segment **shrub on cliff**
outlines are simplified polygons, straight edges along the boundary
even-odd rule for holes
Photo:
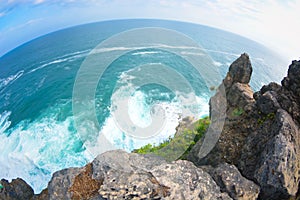
[[[148,144],[140,148],[133,151],[134,153],[145,154],[154,154],[163,157],[167,160],[170,161],[180,159],[178,158],[184,159],[187,154],[197,142],[203,136],[207,129],[210,123],[209,117],[205,117],[205,118],[200,119],[196,122],[193,130],[186,129],[181,133],[177,132],[174,136],[169,138],[163,142],[157,145]]]

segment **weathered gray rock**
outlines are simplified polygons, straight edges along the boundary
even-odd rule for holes
[[[266,129],[264,127],[257,132],[249,136],[249,140],[244,147],[243,152],[249,152],[243,154],[240,165],[239,165],[246,177],[254,179],[260,186],[262,190],[260,195],[262,199],[268,198],[269,199],[287,199],[291,196],[296,196],[299,183],[299,167],[300,161],[299,156],[300,144],[299,129],[291,117],[286,111],[279,109],[275,117],[272,124],[267,123],[264,125],[270,127]],[[253,148],[255,150],[248,151]]]
[[[286,199],[295,197],[299,186],[300,177],[299,173],[300,167],[300,133],[299,129],[300,115],[300,103],[298,89],[300,86],[299,76],[300,62],[294,61],[290,66],[288,76],[282,80],[283,87],[277,84],[273,83],[263,87],[255,96],[256,102],[256,107],[252,112],[259,113],[257,126],[253,132],[248,137],[242,149],[242,155],[238,165],[245,176],[254,180],[261,186],[262,191],[260,195],[262,199],[268,198],[275,199]]]
[[[215,166],[220,163],[227,162],[231,164],[237,164],[240,156],[241,151],[240,150],[249,134],[249,129],[253,128],[250,123],[254,123],[252,118],[245,114],[251,110],[254,104],[253,92],[248,84],[250,80],[252,69],[251,63],[247,54],[242,54],[230,67],[229,71],[216,93],[210,100],[210,114],[221,112],[225,114],[216,116],[215,118],[222,118],[212,120],[211,128],[212,126],[216,130],[220,130],[221,132],[219,139],[210,153],[203,158],[198,156],[201,149],[203,140],[194,146],[188,156],[188,160],[192,161],[199,166],[202,165],[211,165]],[[222,111],[222,105],[225,104],[226,108]],[[220,120],[224,120],[224,124],[220,123]],[[205,135],[205,137],[210,137],[210,135]]]
[[[225,88],[227,101],[226,118],[222,132],[217,143],[210,153],[204,158],[197,157],[200,148],[202,140],[193,148],[188,157],[188,159],[194,162],[197,166],[206,165],[216,166],[220,163],[225,162],[236,165],[244,176],[259,185],[261,189],[259,196],[260,199],[290,199],[295,198],[299,187],[300,157],[300,134],[299,130],[300,118],[300,61],[295,61],[290,65],[288,75],[282,82],[283,86],[275,83],[271,83],[265,86],[258,92],[253,95],[250,87],[244,83],[248,83],[249,72],[251,73],[247,57],[242,55],[238,60],[234,62],[222,84]],[[219,98],[218,93],[213,98]]]
[[[242,108],[244,109],[249,103],[253,103],[254,101],[253,96],[253,92],[249,85],[247,84],[238,83],[234,83],[231,87],[227,89],[226,98],[227,96],[227,102],[230,106],[231,107],[237,107]]]
[[[277,95],[277,93],[273,91],[267,91],[258,98],[257,102],[257,106],[260,111],[264,114],[275,113],[280,107],[280,105],[276,97]]]
[[[107,152],[98,156],[94,161],[83,168],[65,170],[55,173],[48,187],[49,199],[59,199],[63,197],[63,199],[232,199],[225,193],[220,192],[220,189],[208,173],[194,166],[191,162],[185,161],[177,161],[172,163],[168,163],[162,159],[158,157],[150,155],[146,155],[130,154],[119,150]]]
[[[231,198],[238,200],[253,200],[257,199],[260,192],[260,188],[253,182],[243,177],[239,171],[236,166],[228,164],[229,163],[221,163],[223,164],[219,164],[216,168],[214,168],[207,166],[202,167],[207,171],[209,172],[209,173],[220,187],[221,187],[221,191],[225,192],[229,194]]]
[[[291,91],[298,97],[300,97],[300,61],[293,61],[291,65],[289,66],[288,75],[288,76],[283,79],[282,84],[284,87]]]
[[[23,180],[19,178],[15,179],[14,179],[9,183],[7,180],[3,179],[0,182],[3,188],[1,189],[0,190],[0,200],[27,200],[33,197],[34,193],[32,188]]]
[[[230,65],[229,72],[228,72],[226,80],[232,80],[233,84],[235,82],[243,83],[244,84],[248,84],[250,81],[252,73],[252,66],[249,57],[246,53],[244,53],[236,60]]]
[[[175,162],[154,167],[151,172],[157,179],[161,183],[170,187],[170,195],[167,199],[183,199],[181,200],[190,199],[231,199],[227,193],[221,193],[219,187],[213,180],[208,173],[201,169],[194,166],[191,162],[179,160]]]

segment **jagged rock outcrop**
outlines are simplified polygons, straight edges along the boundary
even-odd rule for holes
[[[117,150],[115,151],[110,151],[100,155],[91,163],[82,168],[71,168],[62,170],[55,173],[49,183],[47,190],[47,199],[124,199],[191,199],[231,199],[227,193],[222,193],[219,187],[207,172],[195,166],[190,162],[181,160],[169,163],[159,157],[151,155],[141,155]]]
[[[218,107],[218,104],[227,104],[224,116],[226,116],[224,126],[220,128],[222,132],[217,143],[209,154],[203,158],[199,158],[198,156],[203,140],[196,144],[189,154],[187,158],[197,164],[198,166],[207,164],[215,166],[222,162],[226,162],[232,164],[237,164],[241,153],[240,149],[244,144],[246,138],[253,128],[252,124],[253,118],[246,115],[252,108],[254,104],[253,92],[249,85],[250,77],[251,79],[252,68],[251,63],[247,54],[242,54],[237,60],[232,63],[226,76],[219,88],[216,95],[211,98],[211,102],[218,102],[213,104],[214,107]],[[211,126],[220,126],[218,121],[214,124],[213,120]],[[210,110],[216,109],[211,106]],[[220,88],[225,89],[221,92]],[[224,102],[224,96],[226,97]]]
[[[251,115],[258,117],[258,124],[255,131],[252,132],[247,139],[246,144],[242,149],[242,156],[238,165],[246,177],[252,178],[259,183],[262,188],[261,198],[286,199],[296,195],[299,186],[300,176],[300,134],[299,129],[300,115],[300,100],[299,96],[300,78],[300,61],[293,61],[289,68],[288,76],[283,79],[282,86],[272,83],[264,87],[254,95],[256,100],[255,109]]]
[[[228,73],[222,84],[225,88],[227,102],[226,117],[223,129],[219,139],[216,145],[213,149],[206,157],[202,158],[197,157],[197,151],[199,151],[199,145],[195,145],[188,157],[192,161],[198,166],[205,165],[211,165],[215,166],[220,163],[225,162],[236,165],[241,172],[243,176],[253,181],[260,186],[261,190],[259,197],[261,199],[294,199],[299,188],[300,174],[300,134],[299,130],[300,114],[300,61],[293,61],[289,68],[288,76],[283,79],[282,86],[275,83],[271,83],[263,88],[258,92],[254,94],[248,84],[251,76],[252,69],[248,56],[244,54],[231,65]],[[219,98],[218,92],[212,99]]]

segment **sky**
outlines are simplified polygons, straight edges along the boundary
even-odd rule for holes
[[[165,19],[189,22],[211,26],[238,34],[258,42],[278,53],[285,58],[290,60],[300,59],[300,0],[191,0],[0,0],[0,56],[1,56],[23,43],[48,33],[71,26],[93,22],[117,19],[148,18],[153,19]]]

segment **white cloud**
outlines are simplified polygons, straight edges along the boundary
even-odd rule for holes
[[[36,18],[38,19],[33,19],[29,20],[22,24],[20,24],[17,26],[11,27],[11,28],[7,30],[7,32],[16,31],[14,30],[22,29],[22,28],[30,26],[36,23],[42,21],[40,20],[44,20],[41,18]]]
[[[191,0],[179,1],[160,0],[158,4],[162,7],[155,10],[152,10],[153,16],[179,20],[189,21],[219,28],[236,33],[257,41],[276,51],[290,59],[299,59],[300,53],[300,11],[300,0],[289,0],[285,1],[273,0],[254,0],[250,1],[238,0],[226,0],[204,1],[205,0],[195,1]]]
[[[0,18],[6,15],[6,13],[4,12],[0,12]]]
[[[58,25],[53,27],[53,29],[77,24],[103,20],[129,18],[158,18],[192,22],[202,24],[219,28],[236,33],[257,41],[267,46],[280,53],[286,54],[289,59],[299,57],[300,49],[300,11],[300,0],[288,0],[284,1],[276,0],[253,0],[249,1],[241,0],[212,0],[210,1],[204,0],[142,0],[80,0],[76,1],[72,0],[32,0],[28,1],[22,0],[8,0],[14,3],[19,3],[30,2],[35,5],[37,4],[41,5],[56,4],[63,7],[61,13],[57,12],[54,16],[41,16],[39,17],[46,17],[49,23],[51,17],[53,21],[52,25],[58,22],[55,21],[63,15],[64,22],[60,21]],[[25,23],[12,28],[15,29],[20,29],[26,26],[37,24],[35,20],[30,20]]]
[[[35,0],[34,3],[35,4],[40,4],[45,2],[45,0]]]

